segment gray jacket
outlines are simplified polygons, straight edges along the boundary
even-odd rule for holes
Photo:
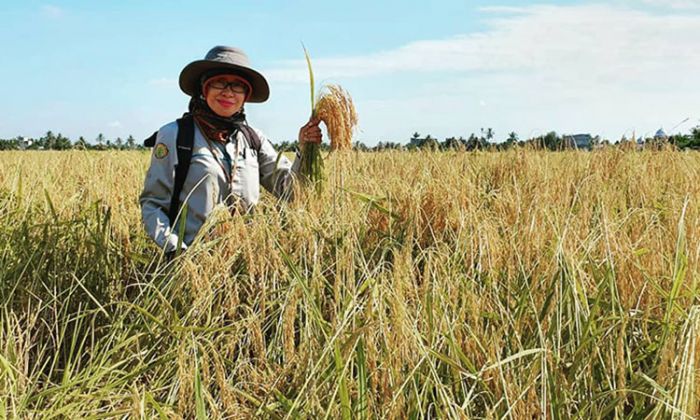
[[[278,156],[271,143],[259,130],[255,129],[261,140],[260,153],[252,149],[241,132],[226,145],[207,141],[195,123],[195,134],[190,167],[180,195],[180,203],[188,205],[182,248],[189,246],[215,206],[222,203],[239,207],[244,212],[250,211],[259,201],[260,184],[277,197],[290,198],[293,179],[300,167],[299,155],[293,164],[283,156],[277,162]],[[140,201],[143,223],[148,234],[166,252],[174,251],[177,246],[179,229],[171,227],[168,214],[174,183],[175,166],[177,162],[176,142],[178,127],[174,121],[159,129]],[[231,170],[235,171],[230,184],[228,180]]]

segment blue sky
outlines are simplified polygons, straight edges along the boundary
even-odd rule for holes
[[[214,45],[235,45],[247,51],[255,67],[269,78],[272,98],[267,103],[247,105],[250,123],[262,129],[275,141],[292,139],[309,114],[308,82],[301,42],[309,48],[318,82],[342,84],[353,96],[361,122],[356,139],[371,145],[382,140],[406,142],[414,131],[436,137],[467,136],[483,127],[494,127],[498,140],[515,130],[522,139],[552,130],[562,133],[595,133],[616,141],[622,136],[643,135],[659,129],[686,131],[700,123],[700,99],[697,94],[697,76],[700,64],[700,0],[619,0],[604,2],[570,1],[446,1],[424,2],[356,0],[352,2],[247,0],[211,1],[24,1],[5,1],[0,16],[0,37],[4,40],[0,84],[4,99],[0,105],[0,137],[39,136],[51,129],[74,139],[82,135],[92,142],[99,132],[112,139],[132,134],[139,140],[185,111],[188,98],[177,88],[178,73],[188,62],[199,59]]]

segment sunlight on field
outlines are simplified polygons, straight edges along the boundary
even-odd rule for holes
[[[697,304],[700,249],[700,154],[676,152],[544,152],[513,150],[504,153],[424,152],[347,153],[326,158],[327,185],[319,196],[309,191],[291,204],[278,203],[268,194],[253,215],[231,219],[226,210],[216,214],[188,252],[168,266],[142,231],[138,201],[149,159],[147,152],[0,152],[0,411],[11,417],[58,415],[73,418],[106,415],[172,418],[266,417],[399,418],[410,416],[512,418],[698,417],[700,308]]]

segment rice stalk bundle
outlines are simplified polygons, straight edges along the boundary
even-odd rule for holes
[[[315,110],[316,116],[326,125],[330,140],[331,150],[346,150],[351,149],[353,132],[357,124],[357,114],[352,99],[346,90],[337,85],[327,85],[316,105]]]
[[[356,111],[351,97],[348,92],[338,85],[326,85],[316,101],[316,95],[313,71],[310,56],[304,46],[305,55],[309,72],[312,118],[319,118],[326,126],[330,140],[331,150],[349,150],[352,146],[352,136],[358,120]],[[324,179],[323,168],[323,160],[320,154],[320,144],[312,143],[306,143],[302,149],[302,156],[301,173],[305,179],[315,185],[320,193]]]
[[[320,153],[320,144],[312,143],[306,143],[301,149],[302,158],[300,172],[304,179],[315,185],[317,193],[320,193],[322,189],[323,177],[323,160]],[[305,47],[303,47],[309,73],[310,85],[310,93],[312,118],[316,116],[315,87],[313,71],[310,57]]]

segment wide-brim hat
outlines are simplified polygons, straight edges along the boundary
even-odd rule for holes
[[[251,67],[249,58],[242,50],[234,47],[222,46],[216,46],[209,51],[203,60],[194,61],[185,66],[181,72],[179,78],[179,84],[182,91],[191,97],[200,94],[201,80],[202,75],[209,72],[214,72],[219,74],[230,73],[243,77],[249,82],[252,88],[252,92],[246,102],[265,102],[269,97],[269,85],[265,78],[262,74]]]

